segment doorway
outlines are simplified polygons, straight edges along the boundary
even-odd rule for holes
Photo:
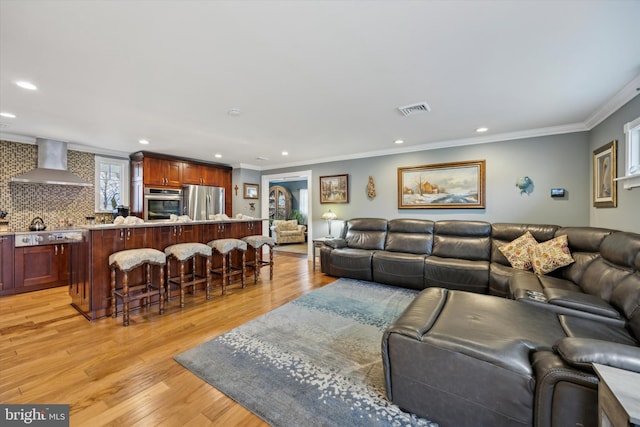
[[[306,216],[307,236],[306,249],[307,257],[311,257],[313,248],[312,241],[313,232],[312,225],[312,220],[313,216],[312,211],[312,187],[310,183],[312,182],[312,170],[299,171],[269,175],[262,175],[261,180],[261,187],[267,191],[262,191],[261,196],[261,218],[269,218],[269,188],[273,185],[281,185],[288,182],[295,182],[303,185],[306,184],[306,201],[301,201],[307,206],[300,206],[302,212],[306,209]],[[268,227],[262,231],[264,235],[269,235],[269,229]]]

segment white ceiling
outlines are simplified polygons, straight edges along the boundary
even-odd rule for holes
[[[120,1],[0,0],[0,111],[16,114],[14,119],[0,117],[2,137],[18,140],[37,136],[126,153],[145,150],[263,169],[339,159],[589,129],[634,95],[640,83],[640,1],[402,1]],[[396,107],[426,100],[432,111],[404,118]],[[17,80],[28,80],[39,86],[37,91],[27,91],[14,85]],[[490,129],[480,137],[474,130],[481,125]],[[241,108],[239,116],[228,115],[230,108]],[[142,137],[152,142],[145,147],[137,143]],[[392,142],[399,138],[407,141],[400,147]]]

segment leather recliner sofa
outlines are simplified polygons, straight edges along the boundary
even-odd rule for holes
[[[348,221],[341,238],[322,250],[323,272],[349,277],[355,264],[343,261],[357,252],[359,278],[423,290],[409,307],[384,333],[382,351],[388,397],[403,409],[445,425],[468,426],[559,426],[572,425],[597,426],[597,378],[592,369],[592,362],[640,372],[640,235],[599,228],[527,224],[494,224],[489,226],[488,255],[477,256],[486,252],[487,239],[481,223],[464,221],[433,222],[425,220],[390,220],[376,220],[376,245],[367,246],[369,229],[374,223],[367,219]],[[574,262],[545,276],[512,268],[498,248],[530,231],[539,243],[566,234]],[[449,280],[430,277],[430,267],[448,269],[450,276],[461,278],[462,286]],[[420,270],[419,257],[424,259],[424,269]],[[409,235],[414,227],[418,228],[417,236]],[[413,244],[403,245],[402,239],[409,239]],[[335,262],[342,263],[340,269],[333,269]],[[449,250],[437,251],[441,243]],[[439,257],[428,267],[430,257]],[[470,252],[474,257],[459,258]],[[456,224],[463,226],[458,230],[451,229]],[[458,245],[452,236],[461,237]],[[458,272],[451,266],[462,265]]]

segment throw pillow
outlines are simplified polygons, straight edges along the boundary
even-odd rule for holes
[[[505,256],[513,268],[524,270],[528,270],[532,268],[531,258],[529,252],[529,248],[536,246],[537,242],[531,233],[528,230],[526,233],[509,243],[499,247],[500,252]]]
[[[556,269],[570,264],[575,261],[571,255],[568,245],[568,236],[562,235],[548,241],[538,244],[530,249],[530,253],[533,269],[536,274],[546,274]]]

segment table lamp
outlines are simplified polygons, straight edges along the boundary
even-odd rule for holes
[[[329,236],[326,237],[332,237],[331,232],[331,224],[332,220],[336,219],[337,215],[330,210],[324,213],[323,213],[321,218],[327,221],[328,225],[328,230]]]

